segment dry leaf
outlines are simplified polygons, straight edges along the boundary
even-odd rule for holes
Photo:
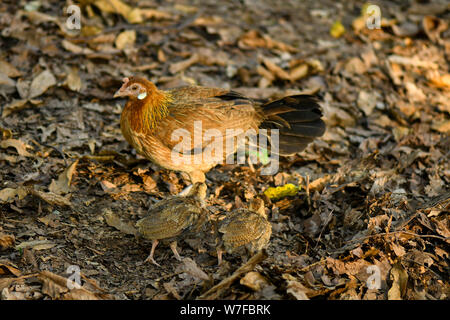
[[[55,85],[56,83],[56,79],[52,73],[48,70],[42,71],[39,75],[34,78],[30,86],[30,91],[27,99],[31,99],[41,95],[47,91],[47,89]]]
[[[427,79],[434,85],[439,88],[441,88],[450,89],[450,74],[445,74],[441,76],[438,71],[434,71],[436,72],[432,72],[429,74],[427,74]]]
[[[16,91],[16,82],[10,78],[6,75],[0,72],[0,94],[3,95],[10,94]]]
[[[0,263],[0,275],[2,276],[9,275],[13,275],[17,277],[20,277],[21,275],[21,271],[18,269],[9,265],[3,264],[4,263]]]
[[[115,41],[115,45],[117,49],[122,50],[128,48],[133,47],[134,44],[136,40],[136,31],[134,30],[128,30],[120,33],[117,37]]]
[[[113,213],[110,209],[107,208],[103,210],[103,215],[107,224],[126,234],[128,234],[137,235],[138,233],[137,229],[135,227],[128,223],[123,222],[117,215]]]
[[[108,13],[116,13],[121,15],[130,23],[139,23],[143,22],[142,11],[138,8],[133,8],[123,2],[119,0],[97,0],[93,3],[102,11]]]
[[[72,206],[72,205],[69,199],[65,197],[56,194],[52,192],[45,192],[33,189],[32,187],[28,187],[27,189],[29,193],[33,194],[33,195],[38,197],[48,203],[52,205],[65,206]]]
[[[263,61],[267,68],[278,78],[284,80],[291,80],[291,78],[290,74],[278,66],[268,58],[263,58]]]
[[[9,248],[13,246],[14,245],[15,239],[14,235],[10,235],[6,234],[0,232],[0,250],[4,250]]]
[[[434,122],[431,127],[432,129],[442,133],[450,133],[450,120],[443,120],[445,121]]]
[[[106,180],[104,180],[100,182],[100,184],[103,190],[107,193],[113,193],[118,191],[118,189],[116,185]]]
[[[22,75],[20,71],[18,70],[12,65],[6,61],[2,59],[0,59],[0,74],[2,74],[2,73],[9,77],[16,78],[14,77],[19,77]]]
[[[362,90],[361,90],[358,97],[357,104],[360,109],[364,111],[365,115],[367,116],[371,115],[376,106],[378,97],[376,93],[372,91],[370,92]]]
[[[8,116],[14,112],[19,111],[26,107],[28,100],[24,99],[16,100],[15,98],[12,102],[7,105],[4,106],[2,114],[2,118],[4,118]]]
[[[308,75],[308,71],[309,69],[308,64],[301,64],[291,70],[289,74],[290,79],[291,81],[295,81],[300,79]]]
[[[390,272],[390,276],[393,281],[392,285],[388,292],[388,299],[391,300],[401,300],[405,293],[408,279],[408,275],[405,269],[402,267],[400,263],[396,263],[393,267]]]
[[[406,251],[404,247],[395,243],[391,242],[390,244],[392,249],[397,256],[397,257],[401,257],[405,255]]]
[[[277,49],[281,51],[287,52],[291,52],[293,53],[299,50],[289,45],[279,41],[274,40],[267,35],[261,35],[257,30],[251,30],[243,35],[238,42],[239,47],[246,49],[253,48],[258,48]]]
[[[388,57],[388,59],[391,63],[394,63],[407,66],[420,67],[422,68],[436,70],[439,66],[435,63],[430,61],[422,60],[415,56],[413,57],[407,57],[396,55],[392,55]]]
[[[72,67],[66,78],[66,83],[70,90],[78,92],[80,91],[82,86],[82,82],[78,72],[78,70],[76,67]]]
[[[259,291],[263,289],[265,287],[269,285],[269,283],[266,278],[261,275],[260,273],[254,271],[250,271],[252,272],[248,272],[240,281],[240,284],[245,286],[253,290],[254,291]]]
[[[100,296],[84,288],[74,288],[70,290],[67,285],[67,279],[55,274],[48,271],[42,271],[38,276],[38,278],[43,284],[42,292],[49,296],[53,299],[72,300],[97,300],[102,298]]]
[[[171,14],[170,13],[154,9],[146,8],[142,9],[140,9],[140,14],[141,14],[143,18],[148,19],[158,19],[156,20],[163,19],[171,19],[173,18]]]
[[[80,46],[76,45],[69,41],[65,39],[61,43],[63,47],[66,50],[76,54],[85,54],[83,55],[93,54],[94,52],[94,51],[88,48],[84,48]]]
[[[300,300],[310,300],[307,295],[307,292],[311,290],[308,289],[299,282],[294,280],[289,280],[291,281],[287,281],[287,288],[286,292],[292,295],[295,299]]]
[[[182,270],[187,273],[196,278],[207,281],[210,280],[210,277],[197,265],[195,261],[190,258],[183,258],[183,263]]]
[[[32,248],[34,250],[43,250],[51,248],[57,245],[49,240],[32,240],[30,241],[25,241],[15,246],[15,248],[16,250],[28,248]]]
[[[49,187],[49,191],[59,195],[65,194],[70,192],[70,186],[72,179],[72,177],[78,163],[78,160],[76,160],[58,176],[58,180],[56,180],[52,179],[52,181]]]
[[[422,22],[424,30],[430,40],[433,42],[441,43],[442,41],[441,37],[441,33],[448,29],[448,22],[433,16],[425,16]]]
[[[0,201],[3,202],[12,202],[17,194],[17,189],[11,188],[5,188],[1,190],[0,191]]]
[[[0,142],[0,148],[4,148],[5,149],[9,147],[11,147],[15,148],[18,154],[22,156],[29,157],[34,157],[34,155],[25,150],[32,147],[19,140],[15,139],[8,139]]]

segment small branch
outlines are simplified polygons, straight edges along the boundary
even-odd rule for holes
[[[253,270],[255,266],[267,258],[267,254],[264,249],[256,254],[246,263],[239,268],[230,276],[226,278],[219,283],[197,298],[201,300],[203,299],[210,300],[217,299],[221,292],[223,288],[229,287],[232,283],[242,275]]]

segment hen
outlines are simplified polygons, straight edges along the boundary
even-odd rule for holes
[[[155,249],[161,239],[171,242],[170,247],[177,259],[182,260],[176,248],[177,240],[182,238],[192,233],[198,232],[208,218],[208,213],[204,205],[204,200],[207,188],[204,183],[195,183],[192,187],[187,195],[183,197],[175,196],[162,200],[151,207],[148,212],[147,216],[137,221],[136,226],[138,231],[138,235],[147,239],[153,240],[150,254],[145,261],[151,262],[159,266],[153,257]]]
[[[322,113],[315,97],[307,95],[294,95],[263,104],[258,103],[234,91],[224,89],[193,86],[174,89],[166,91],[160,90],[150,81],[139,77],[123,78],[123,84],[113,97],[128,97],[128,101],[123,109],[120,122],[123,135],[139,154],[167,169],[188,173],[192,183],[205,181],[205,173],[237,151],[236,141],[252,129],[254,133],[263,132],[259,129],[267,129],[267,137],[272,129],[279,129],[278,154],[284,156],[294,154],[303,150],[314,138],[322,136],[325,130],[325,125],[321,118]],[[233,148],[224,148],[231,141]],[[223,145],[222,152],[215,147]],[[191,139],[184,139],[186,134]]]

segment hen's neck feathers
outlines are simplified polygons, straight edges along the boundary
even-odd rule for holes
[[[169,114],[168,107],[169,103],[172,101],[172,97],[167,93],[155,88],[149,92],[145,98],[141,100],[135,98],[130,98],[123,111],[123,116],[125,116],[129,126],[133,130],[137,132],[148,132],[153,130],[157,125],[158,121],[164,118]]]

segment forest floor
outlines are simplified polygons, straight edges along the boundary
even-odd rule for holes
[[[447,1],[375,1],[381,13],[379,29],[376,18],[364,16],[365,1],[318,0],[292,1],[265,0],[221,1],[210,0],[160,1],[90,0],[76,1],[81,7],[81,30],[68,30],[66,9],[73,1],[20,1],[0,2],[0,299],[418,299],[449,299],[450,121],[450,8]],[[142,75],[163,89],[193,84],[233,89],[254,99],[268,100],[299,93],[314,94],[320,97],[328,131],[299,155],[281,159],[279,172],[272,176],[260,175],[261,165],[220,165],[207,173],[207,207],[216,220],[272,187],[300,186],[298,192],[266,200],[273,233],[267,250],[250,260],[238,254],[225,254],[224,263],[218,267],[213,240],[186,239],[178,245],[184,260],[177,262],[168,246],[159,245],[154,256],[160,267],[144,262],[152,243],[121,231],[119,220],[133,223],[145,215],[152,203],[178,193],[190,183],[185,175],[162,169],[137,155],[121,134],[119,122],[124,100],[112,99],[124,76]],[[74,279],[80,269],[82,288],[69,290],[65,278]]]

